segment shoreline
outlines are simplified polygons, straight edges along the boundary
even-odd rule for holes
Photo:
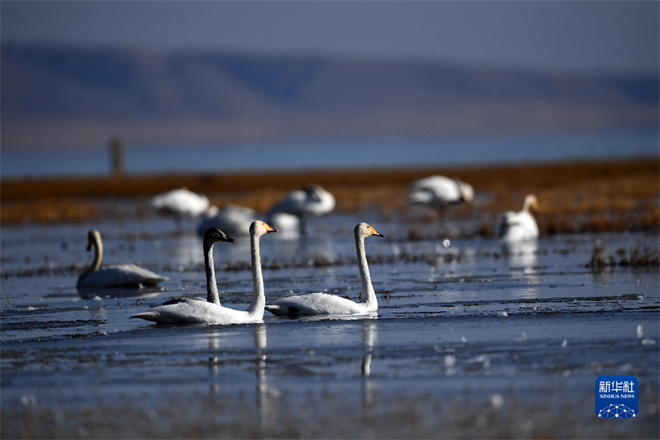
[[[182,187],[208,196],[212,204],[219,206],[229,203],[249,206],[262,213],[286,193],[310,183],[317,183],[335,195],[338,212],[358,212],[366,208],[376,208],[385,214],[408,211],[407,197],[411,181],[435,174],[458,178],[472,185],[477,196],[472,207],[459,207],[448,214],[456,219],[467,218],[470,214],[491,217],[507,210],[518,210],[524,194],[535,193],[542,204],[538,223],[549,233],[575,230],[574,218],[580,215],[583,231],[586,217],[587,230],[657,229],[660,222],[660,207],[657,202],[660,192],[660,162],[655,157],[639,159],[492,165],[440,168],[295,171],[211,174],[205,173],[157,174],[143,175],[22,179],[2,180],[1,202],[1,224],[36,222],[86,221],[102,215],[99,200],[133,199],[139,203],[158,193]]]

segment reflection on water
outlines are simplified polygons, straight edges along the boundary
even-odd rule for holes
[[[536,238],[531,240],[513,241],[503,241],[503,252],[506,257],[509,268],[510,274],[514,276],[519,276],[527,281],[528,286],[518,288],[514,289],[513,294],[518,297],[528,299],[536,298],[540,297],[540,291],[537,286],[540,282],[538,263],[538,242]]]

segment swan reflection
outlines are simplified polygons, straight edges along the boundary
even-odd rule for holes
[[[515,291],[516,296],[524,298],[536,298],[540,296],[540,292],[537,286],[540,282],[538,263],[538,244],[537,239],[514,242],[504,242],[503,247],[503,252],[506,257],[511,276],[519,276],[523,278],[527,281],[528,286]]]

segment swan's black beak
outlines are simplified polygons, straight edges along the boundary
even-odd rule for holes
[[[234,243],[234,239],[228,236],[227,235],[225,241],[230,243]]]
[[[267,231],[270,233],[271,232],[279,232],[279,229],[275,228],[272,228],[271,226],[271,230]]]

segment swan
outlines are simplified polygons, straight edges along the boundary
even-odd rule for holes
[[[92,228],[88,233],[88,239],[87,252],[94,248],[94,257],[90,266],[82,272],[78,279],[77,284],[77,289],[86,289],[98,287],[125,287],[154,286],[160,282],[170,279],[133,264],[125,264],[109,265],[101,268],[101,264],[103,255],[103,246],[100,232]]]
[[[364,221],[355,226],[354,232],[361,282],[360,302],[355,302],[346,298],[321,292],[287,297],[286,297],[265,306],[266,310],[276,315],[295,317],[302,315],[352,315],[374,313],[378,309],[377,299],[371,281],[365,250],[364,239],[369,236],[384,237]]]
[[[248,236],[251,223],[257,219],[257,214],[255,210],[251,208],[239,205],[228,204],[219,209],[216,208],[209,211],[209,215],[202,219],[198,224],[197,231],[200,236],[204,236],[206,230],[211,227],[215,227],[224,231],[228,234],[235,237]]]
[[[531,212],[539,212],[539,207],[538,200],[533,194],[529,194],[524,199],[521,211],[517,212],[509,211],[505,213],[499,218],[497,230],[500,237],[506,241],[512,241],[527,240],[537,238],[539,234],[538,226]]]
[[[411,185],[411,192],[408,199],[410,204],[429,207],[434,209],[441,213],[449,206],[463,203],[470,204],[474,197],[474,192],[472,186],[456,178],[452,179],[444,176],[436,175],[415,181]]]
[[[159,194],[152,198],[150,204],[155,211],[162,214],[174,216],[176,224],[181,227],[182,217],[190,217],[195,218],[207,211],[209,207],[209,201],[207,197],[193,192],[184,187]]]
[[[272,216],[276,213],[284,213],[297,216],[299,220],[300,231],[303,236],[306,230],[306,218],[313,216],[318,216],[326,214],[332,211],[335,207],[336,202],[334,196],[319,185],[315,184],[309,184],[302,189],[293,191],[287,194],[274,205],[270,209],[267,214],[268,218]]]
[[[211,228],[207,230],[204,239],[205,264],[207,287],[207,301],[188,298],[181,298],[168,301],[162,305],[132,316],[161,324],[187,323],[192,324],[235,324],[263,322],[265,299],[259,244],[259,238],[266,233],[276,232],[276,230],[263,221],[254,221],[250,226],[253,290],[251,305],[244,311],[223,307],[220,303],[215,277],[215,272],[213,262],[213,244],[219,241],[233,242],[234,241],[218,228]]]

